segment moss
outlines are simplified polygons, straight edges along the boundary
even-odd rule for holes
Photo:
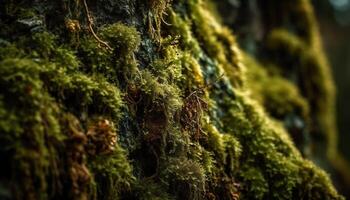
[[[225,170],[226,173],[230,175],[234,175],[237,171],[239,168],[239,160],[241,153],[241,148],[240,144],[234,136],[220,133],[215,126],[209,124],[206,128],[208,136],[208,147],[214,154],[216,158],[215,161],[217,165],[218,168],[221,168],[221,170]]]
[[[186,52],[184,52],[181,59],[181,61],[184,71],[183,69],[183,74],[185,74],[187,78],[188,77],[185,83],[183,84],[185,85],[194,87],[194,89],[198,89],[199,88],[204,87],[204,78],[203,74],[201,70],[201,67],[199,63],[190,53]]]
[[[90,115],[95,115],[99,114],[111,116],[114,120],[119,119],[120,115],[120,108],[122,105],[121,95],[119,89],[109,83],[102,78],[104,77],[96,77],[92,78],[80,73],[69,75],[61,72],[57,72],[59,75],[52,78],[49,83],[49,91],[57,95],[57,98],[64,102],[68,106],[66,107],[72,108],[71,112],[78,113],[83,113],[87,117]]]
[[[304,97],[300,93],[299,89],[291,82],[284,78],[279,74],[273,74],[251,59],[251,61],[244,61],[247,65],[247,85],[251,90],[251,97],[259,102],[264,108],[267,113],[276,120],[283,122],[285,127],[288,131],[294,142],[301,152],[305,155],[310,155],[310,133],[308,128],[310,124],[310,116],[309,105]],[[245,58],[248,59],[252,58]]]
[[[208,135],[208,149],[210,149],[215,155],[217,157],[216,162],[218,162],[225,163],[227,155],[225,149],[224,141],[223,136],[217,129],[216,127],[209,124],[208,125],[204,127]]]
[[[280,121],[272,120],[264,111],[279,117],[295,112],[303,116],[308,111],[304,99],[294,85],[279,74],[270,79],[267,71],[255,61],[243,57],[231,31],[214,18],[209,2],[198,0],[168,2],[170,1],[151,1],[143,2],[130,1],[106,2],[120,6],[107,12],[105,6],[92,6],[92,10],[98,22],[103,20],[104,25],[97,24],[98,35],[111,46],[111,51],[100,47],[98,42],[84,30],[84,21],[79,21],[83,28],[78,32],[79,41],[73,41],[66,35],[51,26],[43,27],[45,31],[20,36],[16,35],[12,41],[1,42],[0,51],[0,114],[1,145],[1,161],[8,163],[0,173],[0,187],[5,189],[7,195],[16,199],[52,199],[262,199],[289,199],[298,198],[343,199],[335,191],[327,175],[312,163],[301,156]],[[318,67],[314,54],[300,55],[292,50],[295,56],[305,59],[308,66]],[[271,49],[284,43],[274,39],[284,37],[276,33],[272,42]],[[128,13],[129,19],[122,17],[120,13]],[[249,75],[260,78],[255,83]],[[7,22],[5,30],[14,28]],[[300,41],[292,42],[299,49]],[[167,20],[172,24],[161,27]],[[245,77],[245,68],[248,75],[247,84]],[[139,36],[148,32],[152,39],[145,35]],[[58,15],[67,16],[59,10]],[[307,94],[304,90],[300,90],[302,95]],[[278,106],[285,109],[274,109]],[[291,96],[285,95],[286,90]]]
[[[304,170],[299,163],[309,162],[304,161],[291,142],[287,134],[280,125],[266,121],[261,118],[262,113],[256,111],[256,106],[246,99],[242,104],[243,113],[239,113],[239,108],[232,110],[229,118],[231,122],[229,132],[234,132],[236,137],[241,141],[242,149],[242,157],[240,161],[245,164],[244,168],[248,170],[247,172],[241,171],[240,177],[242,182],[249,183],[242,192],[250,195],[244,198],[263,198],[288,199],[295,195],[293,192],[296,188],[299,188],[300,180],[300,175]],[[328,178],[321,180],[320,178],[318,183],[331,191],[335,190],[329,186]],[[338,198],[334,192],[324,193],[320,189],[319,193],[322,193],[322,198]],[[322,173],[313,165],[312,170],[316,173]],[[312,191],[311,187],[310,190],[306,190],[301,196]],[[287,178],[279,179],[281,176]]]
[[[170,11],[170,22],[172,26],[173,27],[169,30],[172,36],[173,35],[179,37],[181,48],[185,50],[190,50],[195,57],[199,56],[200,47],[193,34],[191,28],[191,20],[187,18],[185,19],[184,19],[172,9]]]
[[[263,105],[267,112],[272,116],[283,121],[287,115],[294,112],[301,117],[302,117],[305,123],[308,122],[309,112],[309,108],[307,102],[305,98],[301,96],[299,89],[292,83],[286,79],[282,77],[279,73],[270,72],[260,64],[248,55],[245,55],[243,61],[247,67],[247,87],[251,90],[251,94],[252,98],[256,100]]]
[[[321,55],[301,42],[297,37],[283,31],[277,30],[271,34],[268,45],[272,52],[280,51],[280,53],[295,59],[295,63],[286,63],[287,66],[292,67],[296,65],[300,65],[300,69],[296,72],[300,77],[308,76],[297,82],[302,85],[301,91],[303,96],[307,99],[310,105],[310,112],[317,116],[312,120],[312,135],[320,135],[323,137],[327,138],[329,149],[329,153],[334,152],[334,148],[336,140],[334,130],[334,117],[328,115],[333,112],[334,106],[334,87],[328,71],[329,69],[326,63],[321,59]],[[323,131],[317,128],[314,130],[315,126],[324,126]],[[285,49],[281,51],[281,48]],[[281,62],[277,61],[275,62],[279,63]]]
[[[118,77],[122,77],[126,79],[131,79],[135,74],[137,70],[137,65],[134,53],[137,52],[141,41],[140,35],[134,27],[130,27],[125,25],[121,23],[117,23],[106,26],[99,28],[99,34],[104,40],[108,42],[112,49],[112,51],[101,47],[99,43],[92,37],[84,37],[81,42],[80,51],[83,56],[87,69],[83,69],[89,72],[98,72],[102,74],[106,77],[113,82],[117,82]]]
[[[10,180],[20,180],[25,182],[10,182],[11,185],[16,185],[16,190],[27,191],[23,193],[19,193],[12,198],[21,199],[25,193],[29,199],[44,199],[55,193],[63,197],[76,198],[85,198],[89,195],[91,183],[90,173],[84,163],[84,135],[76,118],[62,113],[60,104],[68,100],[72,105],[66,104],[66,109],[76,113],[81,112],[86,109],[73,108],[76,103],[83,103],[90,108],[90,114],[99,114],[110,115],[115,121],[119,118],[121,101],[120,94],[107,82],[100,84],[81,74],[70,74],[59,65],[66,65],[68,71],[76,69],[77,62],[75,56],[65,56],[66,60],[61,60],[60,56],[50,57],[58,52],[67,55],[72,55],[68,50],[53,48],[45,55],[40,55],[46,58],[35,62],[29,59],[6,59],[1,62],[2,87],[7,87],[6,92],[6,110],[9,115],[7,120],[2,120],[2,128],[5,132],[4,145],[12,144],[8,147],[4,146],[4,154],[14,157],[8,170],[14,170],[13,174],[8,176]],[[99,101],[104,102],[102,107],[94,106],[88,106]],[[66,147],[66,152],[61,152],[58,148]],[[66,178],[67,183],[64,187],[61,181]],[[49,59],[59,64],[47,63]],[[25,127],[25,129],[13,129],[12,127]],[[11,126],[7,121],[12,119]],[[31,56],[38,57],[34,52]],[[14,101],[15,96],[19,97]],[[101,90],[104,86],[106,90]]]
[[[141,72],[141,76],[142,78],[140,83],[141,85],[141,91],[145,93],[148,97],[149,103],[155,104],[153,105],[155,106],[159,106],[164,110],[166,115],[169,119],[173,117],[176,111],[180,109],[182,105],[181,99],[179,96],[179,90],[176,86],[168,84],[164,82],[158,78],[156,78],[148,71],[146,70]]]
[[[147,1],[147,2],[149,9],[149,10],[147,14],[148,24],[148,31],[152,39],[154,39],[158,42],[160,42],[161,36],[161,26],[164,21],[163,15],[165,15],[167,10],[170,5],[170,0],[151,0]]]
[[[150,200],[172,200],[174,199],[171,195],[166,192],[166,188],[160,186],[156,183],[150,180],[145,180],[141,181],[137,181],[134,185],[132,185],[133,190],[126,196],[123,197],[126,199],[131,199]]]
[[[88,72],[98,72],[103,73],[107,75],[110,74],[114,75],[114,68],[115,64],[113,62],[112,53],[106,49],[104,48],[99,47],[98,43],[92,38],[90,37],[85,37],[80,40],[79,52],[83,55],[84,62],[85,64],[84,69]]]
[[[164,174],[163,177],[168,183],[169,191],[178,198],[201,199],[203,194],[205,178],[203,170],[200,164],[190,160],[184,159],[178,158],[180,159],[169,159],[164,170],[161,172]]]
[[[231,135],[227,135],[227,134],[223,136],[223,138],[225,149],[227,155],[225,161],[225,165],[226,173],[227,173],[232,176],[234,176],[235,172],[239,169],[239,159],[241,155],[242,151],[241,146],[239,142],[236,138]]]
[[[335,90],[329,67],[320,44],[320,41],[317,30],[317,26],[314,24],[307,29],[311,35],[306,42],[303,36],[291,34],[281,29],[273,30],[268,38],[266,44],[268,49],[272,56],[271,61],[281,66],[286,66],[287,68],[284,73],[290,73],[299,78],[294,82],[299,86],[301,93],[307,101],[310,108],[311,122],[309,127],[311,137],[314,142],[314,146],[310,157],[314,160],[318,160],[318,164],[325,168],[332,168],[340,174],[346,174],[342,169],[336,169],[337,162],[334,158],[342,159],[336,149],[337,141],[337,137],[335,125],[334,108]],[[309,4],[299,10],[306,13],[305,23],[314,23],[311,6]],[[283,62],[277,58],[281,56],[288,58],[288,62]],[[293,69],[293,73],[288,69]],[[347,184],[348,180],[343,183]],[[308,4],[306,1],[302,3]]]
[[[3,60],[7,58],[17,58],[25,56],[23,50],[19,49],[18,49],[16,45],[11,43],[7,41],[4,41],[0,43],[0,60]]]
[[[206,8],[203,2],[199,1],[198,5],[195,3],[190,3],[191,13],[191,18],[195,24],[199,25],[201,26],[194,26],[198,29],[193,30],[199,41],[203,42],[204,45],[203,50],[207,52],[209,56],[215,60],[219,65],[219,73],[227,73],[227,75],[235,86],[238,86],[242,84],[242,81],[240,76],[241,70],[240,56],[236,44],[235,39],[231,33],[230,30],[222,26]]]
[[[298,195],[300,198],[304,198],[329,199],[334,199],[337,193],[333,187],[331,186],[330,181],[328,175],[324,172],[320,170],[315,170],[315,166],[310,162],[305,162],[301,165],[301,169],[299,173],[300,177],[299,184],[303,186],[307,189],[303,191],[298,190]],[[329,197],[328,194],[332,194]],[[320,183],[325,183],[323,184],[318,184]]]
[[[132,169],[126,157],[125,150],[124,152],[118,144],[114,146],[113,152],[106,154],[91,156],[89,159],[89,168],[94,174],[94,178],[97,189],[97,194],[96,198],[101,199],[118,199],[124,193],[130,190],[131,185],[133,184],[135,180],[132,174]]]
[[[57,168],[53,168],[49,171],[50,167],[57,162],[56,153],[54,142],[62,140],[63,136],[59,133],[60,129],[57,117],[57,107],[53,102],[46,92],[42,90],[43,84],[39,77],[40,68],[38,64],[26,59],[6,59],[0,62],[1,72],[1,88],[3,97],[1,100],[2,110],[6,111],[2,117],[1,130],[2,134],[1,138],[2,142],[1,152],[4,156],[3,161],[9,163],[6,167],[5,172],[1,175],[7,179],[6,184],[10,187],[15,187],[14,191],[24,191],[20,193],[13,194],[12,198],[19,199],[24,198],[23,194],[29,199],[44,199],[48,197],[48,193],[47,189],[57,180]],[[50,173],[52,182],[50,182],[46,179]]]
[[[265,194],[268,192],[268,185],[263,175],[259,169],[254,168],[250,166],[243,166],[243,167],[240,174],[243,178],[244,181],[250,189],[250,192],[245,194],[244,192],[241,198],[246,199],[250,199],[248,198],[257,199],[263,199]]]
[[[160,52],[162,57],[162,59],[158,59],[153,61],[150,65],[150,70],[152,70],[152,73],[157,76],[160,82],[166,82],[170,84],[176,84],[183,80],[182,73],[183,72],[182,68],[182,52],[175,46],[170,43],[174,40],[170,37],[165,39],[162,42],[162,47]]]
[[[229,79],[232,85],[236,86],[235,90],[236,98],[234,102],[230,96],[224,96],[224,101],[213,100],[217,102],[215,109],[227,109],[222,122],[224,130],[235,138],[241,143],[242,155],[239,161],[241,163],[247,163],[247,169],[256,169],[259,178],[253,181],[243,189],[242,193],[248,193],[257,198],[287,199],[293,196],[293,188],[297,188],[298,182],[298,174],[302,169],[298,167],[299,163],[303,160],[300,155],[294,147],[289,137],[280,125],[267,119],[256,102],[251,102],[250,98],[246,97],[245,90],[241,92],[237,83],[236,75],[232,73],[228,73]],[[228,66],[240,66],[239,51],[232,55],[237,59],[227,59],[223,57],[226,55],[224,50],[220,50],[223,46],[227,48],[235,49],[235,44],[232,39],[226,38],[228,37],[223,29],[219,24],[215,24],[215,21],[206,10],[205,6],[201,6],[203,2],[191,1],[195,6],[191,7],[193,13],[193,27],[201,29],[195,31],[196,35],[203,41],[205,47],[209,47],[208,52],[209,56],[215,59],[218,63],[217,68],[224,64],[228,67],[222,67],[221,70],[227,71],[235,69]],[[328,188],[328,181],[324,180],[321,184]],[[240,180],[244,183],[246,179],[243,174]],[[219,147],[220,143],[218,139],[213,139]],[[333,193],[323,195],[337,197]],[[239,146],[237,142],[233,142],[234,146]],[[236,71],[242,77],[242,72]],[[286,177],[282,180],[276,177]],[[227,86],[226,90],[233,89]],[[218,45],[223,40],[224,44]],[[215,45],[220,46],[215,49]],[[313,168],[317,172],[319,169]]]
[[[53,51],[55,51],[55,46],[56,48],[55,42],[56,36],[47,32],[42,32],[44,33],[37,33],[32,36],[33,40],[32,40],[35,51],[36,50],[34,54],[39,54],[38,56],[44,57],[45,58],[49,58]]]
[[[100,28],[99,32],[104,39],[109,42],[109,43],[117,52],[121,56],[125,56],[130,55],[136,51],[137,50],[141,40],[140,36],[136,29],[133,27],[129,27],[123,24],[119,23],[115,23],[115,24],[110,25]]]

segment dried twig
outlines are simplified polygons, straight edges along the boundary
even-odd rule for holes
[[[100,39],[94,31],[93,28],[93,20],[90,14],[90,12],[88,8],[88,6],[86,2],[86,0],[83,0],[84,5],[86,14],[87,15],[88,25],[89,30],[93,36],[97,41],[105,46],[108,50],[112,50],[112,49],[108,44],[108,43]]]
[[[201,118],[203,115],[203,111],[207,111],[208,107],[208,105],[206,101],[202,99],[202,97],[205,93],[205,89],[209,88],[222,78],[223,75],[220,75],[216,80],[206,85],[195,90],[188,95],[184,100],[184,105],[182,109],[181,123],[183,124],[184,129],[188,130],[195,133],[194,135],[195,139],[199,139],[201,133],[205,133],[204,132],[201,127]]]

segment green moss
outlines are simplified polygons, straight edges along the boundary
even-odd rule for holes
[[[33,35],[32,40],[33,43],[32,44],[35,50],[34,54],[39,54],[37,55],[48,59],[52,55],[55,50],[56,46],[55,44],[56,36],[47,32],[42,32],[44,33],[37,33]]]
[[[104,40],[108,42],[112,49],[112,51],[101,47],[99,43],[91,36],[83,38],[81,42],[80,49],[84,59],[84,62],[86,65],[84,70],[88,72],[97,72],[103,74],[109,80],[113,82],[117,82],[118,77],[122,77],[126,79],[131,79],[135,74],[137,70],[137,64],[135,58],[134,53],[138,51],[139,45],[141,41],[141,37],[135,28],[127,26],[121,23],[116,23],[107,26],[101,27],[98,32]]]
[[[216,127],[209,124],[205,126],[205,129],[208,135],[207,134],[208,140],[208,149],[210,149],[215,155],[217,159],[216,158],[216,162],[218,162],[225,163],[227,154],[226,154],[223,136],[217,129]]]
[[[170,0],[149,0],[151,1],[147,1],[147,4],[149,9],[147,14],[148,26],[148,31],[152,39],[157,40],[155,41],[160,42],[161,38],[161,26],[164,21],[163,15],[164,16],[165,15],[167,10],[170,5]]]
[[[221,170],[225,170],[226,173],[232,176],[236,173],[239,168],[239,160],[241,153],[241,148],[240,144],[234,136],[220,133],[215,126],[209,125],[207,125],[206,129],[208,136],[208,149],[210,149],[214,154],[216,159],[215,160],[217,167]]]
[[[198,43],[193,35],[191,28],[191,20],[186,18],[186,19],[181,18],[180,14],[178,14],[171,9],[170,12],[170,22],[172,26],[173,27],[169,30],[172,36],[173,35],[179,37],[181,48],[185,50],[190,50],[195,57],[199,56],[199,54],[200,48]]]
[[[3,156],[3,161],[8,163],[5,174],[1,175],[6,178],[8,186],[14,186],[16,190],[24,192],[15,194],[12,198],[19,199],[23,198],[34,199],[45,199],[48,197],[47,188],[51,186],[46,177],[51,173],[55,174],[57,169],[53,168],[49,171],[50,167],[56,162],[55,145],[51,142],[59,141],[63,138],[59,133],[60,128],[58,124],[57,115],[57,108],[46,92],[42,90],[43,84],[39,77],[40,69],[39,65],[27,59],[6,59],[0,62],[1,86],[2,95],[1,104],[1,110],[5,111],[1,118],[1,152]],[[54,182],[58,177],[53,174],[52,181]]]
[[[119,90],[100,78],[98,82],[80,73],[69,73],[65,70],[71,71],[77,68],[77,60],[66,48],[53,50],[45,55],[45,59],[36,59],[36,63],[30,59],[6,59],[1,62],[1,84],[6,99],[2,99],[2,110],[6,110],[5,118],[1,120],[1,128],[4,135],[3,142],[5,148],[0,151],[8,156],[6,159],[15,158],[8,161],[10,163],[9,168],[13,173],[6,175],[10,181],[6,184],[16,185],[17,189],[24,192],[16,194],[15,199],[22,199],[25,193],[27,199],[47,199],[49,195],[56,193],[64,198],[86,198],[90,192],[91,181],[89,172],[86,168],[84,158],[84,135],[76,118],[65,114],[65,109],[78,114],[86,112],[85,114],[111,116],[116,122],[120,116],[121,100]],[[64,55],[65,60],[57,56],[50,58],[58,52]],[[69,182],[63,186],[61,181],[64,179]],[[66,152],[58,150],[58,148],[66,148]],[[59,63],[47,63],[51,60]],[[38,57],[34,52],[31,56]],[[65,69],[60,65],[65,65]]]
[[[158,59],[154,61],[150,64],[150,70],[151,68],[153,74],[159,78],[157,79],[161,82],[166,82],[170,84],[176,84],[183,80],[182,73],[182,62],[181,64],[182,52],[175,46],[170,43],[174,40],[170,37],[168,38],[163,40],[162,43],[163,46],[161,51],[162,59]]]
[[[328,142],[328,153],[330,154],[334,153],[336,142],[336,136],[334,126],[334,116],[329,114],[334,112],[334,89],[327,64],[322,58],[322,54],[319,53],[306,45],[298,38],[284,31],[278,30],[272,32],[267,44],[271,51],[272,52],[280,51],[279,54],[283,54],[292,58],[295,62],[284,64],[290,67],[300,66],[300,70],[296,72],[298,76],[305,77],[298,83],[304,86],[300,90],[305,99],[309,102],[310,107],[310,111],[315,117],[312,122],[311,127],[322,126],[324,127],[316,130],[310,133],[316,137],[320,136],[325,138],[324,140]],[[279,60],[274,61],[281,64]]]
[[[301,180],[299,175],[304,171],[300,164],[309,161],[304,161],[293,145],[287,134],[280,125],[274,123],[261,118],[262,113],[257,110],[257,106],[243,96],[241,108],[232,108],[227,117],[227,122],[231,122],[229,126],[228,132],[233,132],[242,144],[242,157],[240,161],[245,164],[244,168],[248,170],[239,172],[242,182],[249,183],[243,193],[249,194],[246,198],[258,198],[289,199],[296,194],[292,192],[298,188]],[[329,186],[328,178],[321,180],[320,178],[318,183],[331,191],[335,190]],[[316,192],[323,194],[322,198],[338,198],[334,192],[325,193],[321,190]],[[315,166],[311,166],[314,173],[322,173]],[[314,189],[306,190],[303,194],[299,194],[299,198]],[[283,180],[277,177],[285,177]]]
[[[293,111],[303,115],[309,115],[305,99],[310,101],[309,90],[299,90],[281,74],[271,73],[254,60],[244,56],[242,62],[240,50],[231,31],[220,23],[212,14],[213,7],[203,0],[175,1],[171,10],[169,1],[154,1],[140,2],[140,9],[134,10],[136,2],[129,1],[107,2],[120,6],[116,10],[97,7],[93,15],[105,24],[114,20],[133,23],[135,27],[125,25],[120,22],[97,27],[98,35],[111,46],[112,50],[102,48],[97,40],[83,30],[78,33],[80,41],[71,42],[65,35],[49,26],[43,28],[48,31],[38,32],[29,37],[24,35],[16,41],[0,41],[0,132],[0,144],[1,162],[8,163],[0,174],[0,191],[5,188],[7,194],[15,199],[226,199],[299,199],[315,197],[321,199],[343,199],[335,191],[327,175],[313,164],[303,158],[280,122],[272,119],[265,112],[279,119]],[[273,33],[267,46],[272,51],[287,46],[287,52],[301,60],[303,68],[301,74],[310,74],[308,70],[321,69],[322,60],[317,52],[301,54],[297,51],[308,51],[309,47],[302,42],[283,33]],[[309,87],[314,89],[316,82],[327,80],[322,71],[313,78]],[[310,104],[310,110],[326,105],[315,100],[315,104]],[[328,94],[324,84],[319,90],[322,98]],[[141,38],[140,34],[150,32],[152,39]],[[130,19],[121,16],[121,12],[129,12]],[[167,20],[173,25],[160,26]],[[13,28],[10,24],[6,24],[5,30]],[[12,186],[17,192],[9,191]],[[164,17],[169,10],[169,18]],[[248,76],[246,81],[245,68]],[[324,101],[332,102],[331,98]]]
[[[309,105],[306,98],[301,95],[299,89],[290,81],[282,77],[281,74],[265,68],[250,57],[246,55],[244,61],[247,67],[247,87],[251,90],[250,96],[261,104],[266,112],[274,119],[284,123],[286,129],[292,138],[295,144],[304,155],[310,155],[310,138],[309,134],[310,118],[311,118],[310,113]]]
[[[251,57],[245,54],[243,62],[247,67],[247,87],[251,90],[251,94],[252,98],[258,101],[266,110],[271,116],[276,118],[282,120],[289,114],[294,112],[303,118],[307,123],[309,115],[309,108],[305,98],[301,96],[301,95],[297,87],[292,83],[286,79],[283,78],[280,74],[272,73],[267,70]]]
[[[99,45],[92,37],[85,37],[80,40],[80,42],[79,51],[85,56],[83,56],[85,67],[84,65],[84,70],[91,72],[97,71],[98,72],[105,73],[106,75],[111,74],[111,76],[115,74],[114,71],[115,64],[113,63],[113,59],[112,54],[108,49],[102,48]]]
[[[241,146],[239,142],[234,136],[225,134],[223,137],[223,143],[224,141],[225,150],[227,155],[225,159],[225,168],[228,174],[229,174],[234,177],[235,171],[236,173],[239,168],[239,163],[240,165],[239,159],[241,155],[242,151]]]
[[[130,27],[125,25],[121,23],[117,23],[110,25],[100,28],[99,33],[100,33],[102,38],[109,42],[110,46],[116,50],[118,54],[116,55],[121,56],[129,56],[136,51],[137,51],[139,45],[141,41],[140,35],[134,27]]]
[[[302,191],[301,192],[299,188],[303,188],[302,187],[298,187],[297,193],[299,197],[303,198],[328,199],[334,199],[337,195],[335,189],[331,186],[329,178],[327,174],[323,171],[319,170],[315,170],[315,166],[310,162],[303,162],[301,165],[301,169],[299,173],[300,179],[298,182],[299,186],[304,186],[304,190]],[[324,184],[319,184],[322,183]],[[330,194],[332,195],[327,195]]]
[[[250,166],[243,166],[241,170],[240,174],[243,178],[244,182],[245,183],[250,186],[250,192],[248,193],[243,193],[242,198],[245,199],[251,199],[249,198],[256,199],[263,199],[265,194],[268,193],[268,184],[260,170],[252,167]]]
[[[7,58],[17,58],[25,56],[23,50],[19,49],[18,49],[16,45],[11,43],[7,41],[0,41],[0,60],[3,60]]]
[[[234,86],[239,86],[242,84],[241,69],[240,57],[237,45],[234,37],[231,33],[230,30],[218,23],[218,22],[205,6],[207,5],[202,2],[200,0],[198,4],[191,1],[189,4],[191,11],[191,18],[196,26],[194,32],[197,37],[199,41],[203,43],[202,49],[213,59],[218,63],[219,73],[225,73],[230,79]]]
[[[173,158],[175,159],[171,159],[166,163],[165,168],[162,172],[162,178],[168,182],[169,191],[178,198],[201,199],[204,188],[205,177],[204,172],[200,164],[190,160],[178,158]]]
[[[119,89],[114,86],[106,81],[101,76],[93,77],[89,77],[83,74],[76,73],[71,75],[57,71],[56,74],[49,74],[53,76],[49,83],[49,91],[54,94],[57,95],[57,99],[62,100],[67,107],[72,108],[71,112],[78,113],[83,113],[87,117],[90,115],[106,115],[110,116],[114,119],[119,119],[120,115],[121,115],[120,108],[122,105],[121,95]]]
[[[181,108],[182,104],[181,98],[179,96],[179,90],[176,86],[169,84],[163,80],[159,78],[154,77],[149,71],[146,70],[141,72],[141,78],[140,83],[141,91],[148,97],[147,100],[151,102],[148,103],[155,105],[153,106],[159,106],[163,111],[164,109],[166,116],[170,118],[169,119],[173,117],[176,111],[177,111]]]
[[[118,199],[124,193],[130,190],[131,185],[133,184],[135,180],[132,174],[132,169],[126,157],[125,150],[124,152],[118,144],[114,146],[113,152],[109,154],[103,155],[92,156],[89,160],[89,168],[94,174],[94,178],[97,189],[97,199]]]
[[[150,200],[172,200],[174,199],[171,195],[166,192],[166,188],[161,186],[158,184],[150,180],[142,180],[144,181],[139,181],[132,185],[133,190],[126,196],[123,198],[127,199],[131,199]]]

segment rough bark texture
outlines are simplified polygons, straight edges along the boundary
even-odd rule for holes
[[[334,123],[334,90],[329,67],[324,57],[312,8],[308,0],[219,1],[199,0],[61,0],[57,1],[17,0],[2,0],[0,6],[0,125],[0,199],[26,199],[30,200],[53,199],[249,199],[344,199],[334,188],[327,174],[314,164],[341,175],[343,185],[349,182],[345,163],[336,151],[336,129]]]

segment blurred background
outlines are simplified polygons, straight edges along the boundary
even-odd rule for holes
[[[338,135],[339,151],[350,161],[350,132],[349,134],[350,126],[350,0],[313,0],[312,3],[313,3],[318,20],[321,34],[325,50],[333,71],[334,80],[337,87],[337,113]]]
[[[331,159],[325,157],[326,153],[321,151],[326,145],[322,143],[322,139],[315,137],[319,127],[317,126],[314,130],[312,141],[315,145],[312,155],[308,157],[329,173],[339,192],[344,195],[347,199],[350,199],[350,172],[347,165],[350,160],[350,120],[350,0],[311,0],[313,5],[319,26],[325,52],[330,64],[334,81],[336,85],[337,92],[336,99],[336,113],[338,133],[338,149],[345,159],[339,156]],[[272,22],[277,26],[288,22],[288,16],[283,16],[284,3],[288,9],[288,2],[293,5],[294,1],[286,1],[266,0],[262,1],[256,0],[224,0],[222,1],[215,1],[219,9],[221,15],[225,16],[224,21],[225,25],[229,26],[236,34],[241,48],[245,51],[253,55],[257,55],[263,51],[261,47],[264,36],[275,25],[265,26]],[[287,20],[279,19],[274,20],[275,17],[287,18]],[[261,18],[264,14],[269,17],[266,19]],[[274,10],[268,10],[270,5]],[[316,150],[315,146],[322,147]],[[298,21],[293,23],[304,23]]]

